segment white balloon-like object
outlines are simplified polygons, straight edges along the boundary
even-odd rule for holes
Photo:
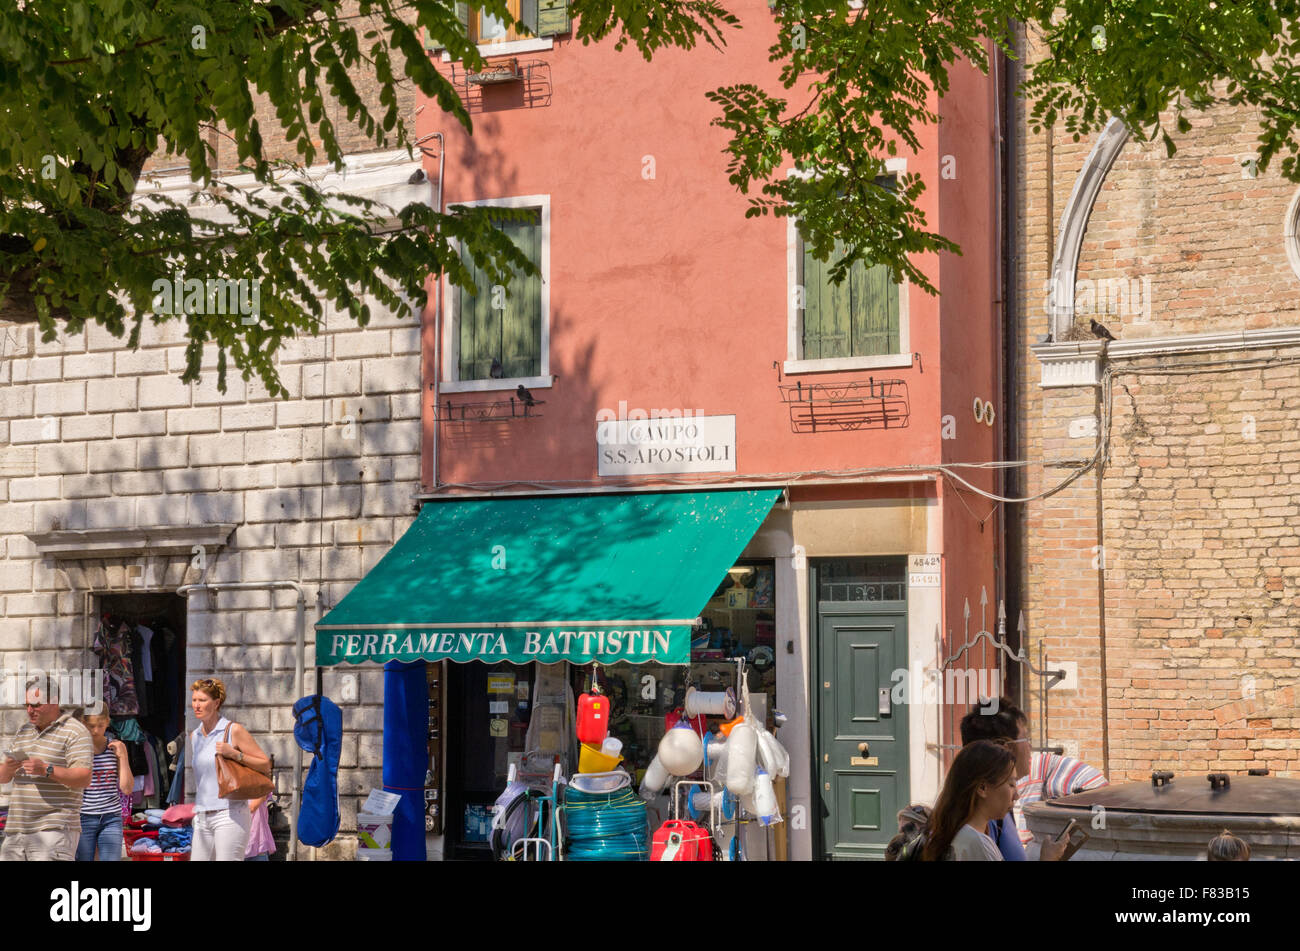
[[[667,730],[659,744],[657,758],[672,776],[688,776],[700,768],[703,758],[703,748],[700,736],[688,726],[679,725]]]

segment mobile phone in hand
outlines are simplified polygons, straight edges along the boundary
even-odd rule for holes
[[[1066,846],[1062,855],[1060,861],[1067,861],[1087,842],[1090,837],[1090,833],[1082,829],[1075,829],[1071,835],[1069,842]]]
[[[1055,837],[1054,842],[1059,843],[1066,842],[1077,827],[1078,823],[1077,819],[1071,819],[1065,828]]]
[[[28,754],[19,750],[9,750],[4,754],[7,759],[16,761],[20,763],[24,761],[28,758]]]

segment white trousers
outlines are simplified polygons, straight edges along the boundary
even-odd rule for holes
[[[244,861],[250,828],[250,814],[246,802],[238,802],[224,809],[208,812],[196,813],[193,820],[193,829],[191,861]]]

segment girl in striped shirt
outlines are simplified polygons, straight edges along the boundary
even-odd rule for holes
[[[84,714],[79,718],[91,734],[94,752],[91,784],[84,791],[80,816],[81,833],[76,852],[76,861],[94,861],[98,850],[98,861],[120,861],[123,841],[122,796],[132,793],[134,783],[124,743],[116,738],[109,740],[107,734],[111,719],[107,713]]]

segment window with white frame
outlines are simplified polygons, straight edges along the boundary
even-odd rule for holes
[[[908,285],[894,282],[885,266],[856,262],[843,282],[836,284],[829,279],[832,268],[846,250],[840,241],[826,262],[816,260],[800,233],[797,219],[791,218],[788,231],[789,317],[788,349],[785,373],[909,366],[912,361],[909,345],[907,295]],[[889,160],[881,182],[893,183],[905,170],[904,160]]]
[[[508,25],[504,19],[487,10],[468,3],[456,3],[456,12],[468,38],[477,45],[480,53],[489,56],[552,49],[554,36],[570,33],[571,29],[567,0],[506,0],[506,6],[511,17],[520,24],[520,28]],[[433,51],[441,48],[435,44],[426,44]],[[444,53],[443,60],[448,62],[450,57]]]
[[[539,274],[527,275],[515,268],[507,284],[497,283],[466,254],[462,259],[475,277],[475,289],[448,286],[445,297],[443,382],[439,387],[446,392],[511,389],[522,383],[529,388],[549,386],[549,315],[550,217],[549,196],[527,196],[514,198],[456,203],[461,205],[509,208],[523,212],[523,220],[499,220],[497,225],[538,269]]]

